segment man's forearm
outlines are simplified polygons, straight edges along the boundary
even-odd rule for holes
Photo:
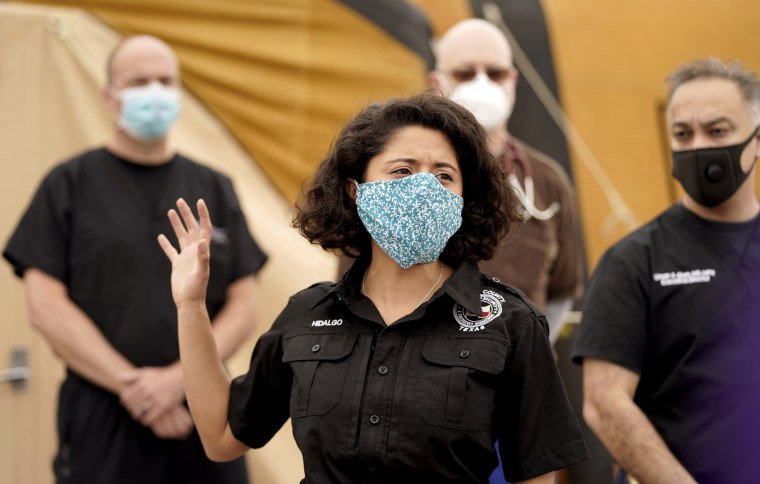
[[[45,337],[54,351],[65,363],[69,368],[89,381],[115,394],[119,393],[124,386],[119,377],[123,373],[135,368],[130,362],[113,348],[89,317],[68,298],[66,287],[60,281],[36,269],[28,269],[25,274],[24,281],[30,324]]]
[[[643,484],[675,484],[696,483],[672,453],[643,412],[631,401],[619,400],[614,402],[607,402],[601,406],[590,404],[584,405],[584,415],[589,424],[613,456],[624,469]]]

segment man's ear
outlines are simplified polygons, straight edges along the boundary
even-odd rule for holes
[[[520,78],[520,74],[518,70],[513,67],[512,69],[512,73],[510,77],[510,79],[513,83],[513,87],[516,93],[516,89]]]
[[[442,88],[441,83],[439,77],[439,72],[434,70],[427,73],[427,78],[428,82],[428,86],[433,89],[440,91]]]
[[[348,179],[345,183],[345,189],[350,198],[356,201],[356,185],[354,180],[352,179]]]
[[[434,70],[428,73],[427,78],[428,82],[428,86],[436,93],[442,96],[446,97],[447,93],[446,88],[448,87],[442,79],[443,74],[440,71]]]
[[[109,113],[111,115],[112,119],[116,119],[120,110],[120,101],[116,99],[113,93],[113,89],[110,85],[106,85],[101,89],[100,94],[101,100]]]

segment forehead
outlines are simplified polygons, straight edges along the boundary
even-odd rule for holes
[[[387,142],[381,154],[390,157],[410,157],[419,158],[427,156],[431,156],[435,158],[439,161],[456,162],[456,153],[451,142],[445,134],[440,131],[420,126],[408,126],[398,130]]]
[[[164,78],[168,77],[179,78],[179,69],[176,57],[167,46],[151,39],[136,39],[122,45],[113,57],[110,68],[112,80],[116,84],[140,78]]]
[[[669,123],[685,123],[690,124],[695,121],[701,123],[722,117],[724,117],[737,123],[751,123],[751,113],[749,103],[742,95],[738,86],[732,81],[718,78],[714,79],[700,79],[686,82],[675,90],[668,108],[667,113]]]
[[[491,30],[474,28],[452,32],[440,42],[438,53],[438,69],[447,70],[464,66],[489,66],[512,67],[512,53],[505,39],[497,32]]]

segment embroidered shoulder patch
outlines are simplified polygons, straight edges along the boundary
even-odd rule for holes
[[[491,290],[486,289],[480,294],[481,308],[481,314],[476,314],[469,311],[459,304],[455,303],[453,309],[453,314],[455,319],[460,326],[459,330],[465,332],[470,332],[481,331],[490,322],[502,314],[502,303],[506,301],[501,294]]]

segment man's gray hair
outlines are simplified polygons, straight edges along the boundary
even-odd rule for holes
[[[749,104],[753,120],[756,124],[760,123],[760,85],[756,73],[745,69],[738,61],[726,63],[717,58],[702,59],[680,66],[665,79],[669,86],[668,97],[668,105],[671,101],[674,93],[682,84],[695,80],[706,79],[723,79],[733,82],[739,89],[744,98]]]

